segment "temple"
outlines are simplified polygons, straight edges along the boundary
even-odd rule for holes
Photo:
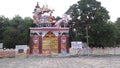
[[[53,9],[49,9],[48,6],[49,5],[44,5],[41,7],[40,8],[39,3],[37,3],[37,5],[35,7],[33,14],[33,20],[34,18],[33,25],[35,26],[30,27],[30,54],[52,54],[65,53],[69,53],[69,34],[68,19],[67,15],[65,13],[63,17],[58,19],[59,18],[54,18],[56,17],[52,16],[52,14],[54,11]]]

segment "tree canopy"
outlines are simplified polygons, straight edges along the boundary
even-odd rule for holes
[[[3,16],[0,17],[0,22],[1,20],[0,25],[1,27],[0,28],[3,28],[0,30],[1,32],[0,31],[1,35],[0,33],[0,38],[1,42],[3,42],[5,48],[15,48],[15,45],[24,45],[29,44],[29,28],[32,24],[33,20],[29,17],[25,17],[24,19],[18,15],[13,18],[11,19],[6,18]]]
[[[116,43],[119,44],[120,44],[120,17],[118,18],[117,19],[115,23],[115,25],[117,29],[117,36]]]
[[[71,40],[81,41],[86,42],[86,28],[88,29],[89,41],[90,45],[88,46],[97,46],[95,47],[101,46],[99,47],[103,46],[101,47],[109,46],[113,46],[115,43],[115,41],[114,41],[116,37],[115,38],[116,34],[116,28],[113,24],[109,23],[108,22],[108,21],[110,17],[108,13],[109,13],[105,8],[101,6],[101,3],[95,0],[81,0],[77,2],[78,3],[72,5],[66,12],[69,16],[70,14],[71,20],[69,23],[70,27],[70,31],[73,31],[69,33],[72,35],[70,36],[74,35],[75,36],[71,37]]]

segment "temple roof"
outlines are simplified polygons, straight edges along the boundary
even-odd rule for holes
[[[62,27],[62,26],[66,27],[67,22],[68,24],[68,20],[67,16],[63,15],[65,16],[59,20],[58,20],[53,16],[52,15],[52,14],[54,10],[49,8],[48,9],[48,5],[44,5],[41,7],[40,8],[38,1],[36,5],[37,6],[35,6],[33,14],[35,14],[33,16],[34,22],[32,22],[38,26],[36,27]]]

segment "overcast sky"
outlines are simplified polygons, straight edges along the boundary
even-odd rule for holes
[[[27,17],[25,16],[31,17],[33,16],[32,11],[33,13],[34,7],[35,7],[37,2],[39,2],[39,5],[42,6],[47,4],[48,6],[49,7],[55,10],[54,13],[55,16],[61,16],[65,13],[63,12],[66,12],[70,5],[75,4],[73,3],[78,3],[76,2],[80,0],[0,0],[0,15],[4,15],[6,17],[11,18],[15,16],[15,15],[19,15],[23,17]],[[120,8],[119,10],[120,3],[119,5],[120,1],[120,0],[96,0],[99,1],[103,4],[101,5],[106,8],[109,12],[109,14],[111,18],[110,20],[114,22],[114,20],[115,22],[117,18],[120,17]]]

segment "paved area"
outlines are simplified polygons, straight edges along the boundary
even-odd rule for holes
[[[54,58],[46,57],[48,58],[44,57],[45,58],[41,57],[43,58],[39,57],[35,57],[25,58],[26,59],[22,58],[0,58],[0,68],[120,68],[120,56],[114,56],[100,57],[96,57],[88,56],[90,57],[86,56],[82,56],[80,57],[73,57],[69,58],[71,57],[65,58]]]

